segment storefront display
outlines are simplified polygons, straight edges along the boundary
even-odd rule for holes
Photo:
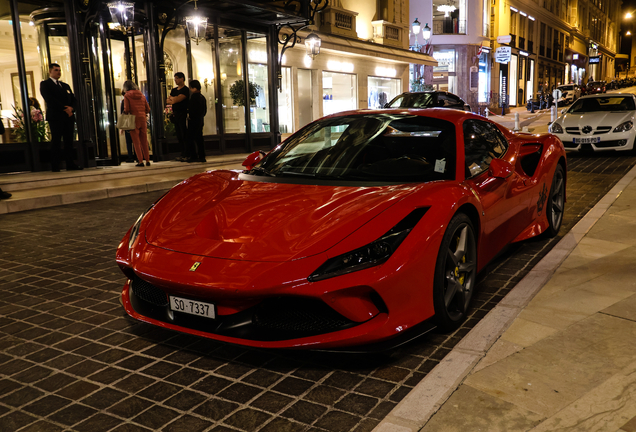
[[[250,101],[246,103],[244,89],[245,83],[243,79],[243,45],[241,32],[233,29],[219,28],[219,34],[220,66],[222,89],[222,101],[224,129],[227,133],[245,133],[245,106],[250,104],[252,99],[255,99],[256,89],[252,83],[249,83],[249,95]]]
[[[357,109],[357,82],[356,75],[352,74],[328,72],[323,72],[322,76],[323,90],[323,115],[328,115],[343,111]]]
[[[401,80],[399,79],[382,77],[370,77],[368,79],[368,108],[373,109],[383,108],[385,104],[392,100],[396,96],[402,93],[401,88]]]
[[[490,64],[489,60],[490,52],[485,50],[481,54],[479,58],[479,67],[478,71],[479,75],[478,80],[478,103],[485,103],[489,100],[490,82]]]
[[[518,56],[515,54],[511,54],[511,59],[509,63],[509,71],[508,80],[509,86],[508,91],[509,99],[508,97],[509,106],[517,106],[518,78]]]
[[[269,100],[269,88],[267,62],[267,55],[266,36],[247,32],[247,50],[249,66],[248,74],[250,85],[254,85],[256,90],[256,95],[255,100],[251,102],[250,109],[251,133],[270,132]]]
[[[278,96],[278,106],[279,126],[279,130],[281,134],[292,132],[293,126],[293,112],[292,108],[293,104],[291,74],[291,67],[282,67],[281,70],[282,80],[281,87],[281,91]]]
[[[440,49],[433,52],[433,56],[438,63],[438,65],[433,67],[433,83],[437,90],[446,91],[453,93],[457,93],[456,60],[456,49]]]

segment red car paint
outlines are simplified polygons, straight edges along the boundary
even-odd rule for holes
[[[237,344],[273,348],[339,348],[385,341],[433,317],[433,280],[437,256],[446,226],[457,211],[467,211],[473,215],[477,234],[478,270],[484,267],[505,245],[541,234],[549,227],[546,212],[540,209],[546,185],[549,190],[557,163],[565,168],[566,158],[562,143],[555,135],[516,134],[497,125],[509,143],[508,151],[485,172],[469,179],[465,178],[462,123],[468,119],[489,120],[466,112],[440,109],[412,110],[363,111],[362,113],[405,113],[447,120],[456,124],[457,158],[455,180],[369,186],[276,183],[229,171],[212,171],[197,175],[177,185],[154,206],[141,221],[139,234],[129,249],[129,231],[117,249],[117,262],[129,279],[134,274],[168,294],[214,304],[218,317],[230,317],[254,307],[269,299],[296,298],[319,300],[357,325],[341,330],[292,339],[262,340],[231,336],[175,324],[168,319],[159,319],[144,315],[132,306],[128,283],[123,287],[122,296],[125,311],[132,317],[151,324],[195,335]],[[328,259],[367,245],[382,236],[415,209],[428,206],[426,213],[387,261],[381,265],[310,283],[307,278]],[[522,164],[524,157],[541,152],[533,176],[525,173]],[[361,112],[349,112],[329,116],[333,118]],[[195,272],[190,270],[195,262],[201,263]]]

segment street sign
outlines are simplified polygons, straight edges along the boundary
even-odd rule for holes
[[[554,89],[552,93],[553,98],[558,101],[561,97],[562,95],[562,91],[558,89]]]
[[[589,64],[599,64],[600,62],[600,56],[590,56],[589,59]]]
[[[510,43],[512,39],[512,36],[510,35],[505,35],[501,36],[498,36],[497,39],[497,43],[503,44],[508,43]]]
[[[506,63],[510,62],[511,56],[511,47],[507,46],[501,46],[503,47],[498,47],[495,52],[495,61],[498,63]]]

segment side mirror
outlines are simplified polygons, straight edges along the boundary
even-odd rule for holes
[[[466,111],[471,112],[471,109],[469,105],[468,104],[464,104],[463,108],[465,112]]]
[[[246,169],[246,170],[250,170],[259,162],[264,158],[266,154],[262,151],[259,150],[252,153],[246,158],[242,164]]]
[[[514,169],[512,165],[508,162],[504,160],[500,159],[493,159],[490,164],[489,171],[490,176],[492,177],[504,179],[512,175]]]

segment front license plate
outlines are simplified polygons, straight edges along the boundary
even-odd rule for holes
[[[574,138],[574,143],[577,144],[583,144],[596,143],[600,142],[600,137],[588,137],[584,138]]]
[[[178,297],[170,296],[170,309],[174,311],[195,315],[215,319],[215,308],[214,304]]]

